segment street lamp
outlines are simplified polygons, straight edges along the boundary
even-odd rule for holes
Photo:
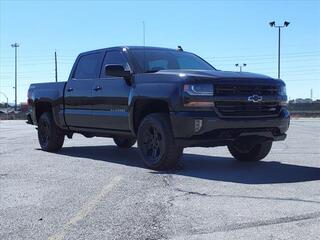
[[[278,28],[278,77],[280,80],[280,33],[281,28],[288,27],[288,25],[291,23],[287,21],[284,21],[283,25],[276,25],[275,21],[271,21],[273,22],[269,22],[269,25],[272,27]]]
[[[240,68],[240,72],[242,72],[242,68],[248,65],[245,63],[241,64],[243,65],[237,63],[236,65],[235,63],[235,66]]]
[[[15,111],[17,111],[17,49],[19,46],[19,44],[17,43],[13,43],[15,44],[11,44],[11,47],[15,48],[15,88],[14,86],[15,90]]]

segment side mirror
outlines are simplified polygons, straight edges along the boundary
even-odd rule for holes
[[[132,76],[131,75],[130,71],[126,71],[122,65],[115,64],[105,65],[105,75],[110,76],[118,77],[122,77],[126,79],[128,79]]]

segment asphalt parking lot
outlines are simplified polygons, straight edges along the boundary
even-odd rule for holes
[[[35,127],[26,124],[22,121],[0,121],[0,239],[195,239],[320,239],[320,119],[301,119],[292,121],[287,140],[275,143],[271,153],[264,161],[257,163],[240,163],[232,159],[225,147],[213,148],[193,148],[185,149],[183,158],[176,170],[168,172],[159,172],[146,169],[140,160],[136,146],[128,150],[121,150],[116,147],[111,139],[101,138],[88,139],[76,134],[72,140],[66,139],[64,147],[59,153],[47,153],[39,149]]]

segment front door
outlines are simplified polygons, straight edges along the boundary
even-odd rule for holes
[[[107,52],[105,56],[103,64],[101,69],[100,78],[95,80],[92,90],[93,102],[92,111],[93,119],[97,128],[117,130],[129,131],[128,106],[128,99],[130,87],[126,82],[124,78],[120,77],[116,77],[110,76],[105,75],[105,65],[112,64],[122,64],[127,70],[129,67],[128,62],[122,52],[118,50],[113,50]]]

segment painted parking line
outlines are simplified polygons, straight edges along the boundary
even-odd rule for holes
[[[69,229],[73,226],[77,224],[77,222],[81,221],[82,220],[93,211],[99,202],[104,198],[105,198],[108,193],[114,188],[116,184],[120,182],[122,178],[121,176],[116,176],[102,188],[100,192],[97,194],[79,210],[68,222],[64,224],[61,230],[48,238],[48,240],[60,240],[64,239],[65,236]]]

